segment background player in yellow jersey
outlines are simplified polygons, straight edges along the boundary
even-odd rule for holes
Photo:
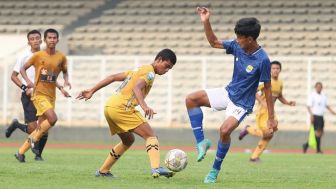
[[[250,134],[261,138],[259,142],[250,159],[251,162],[260,162],[260,157],[262,153],[266,148],[269,142],[273,138],[273,133],[269,131],[267,125],[268,115],[266,101],[264,91],[263,93],[264,86],[260,85],[257,92],[256,97],[258,104],[256,118],[256,122],[257,126],[252,127],[248,125],[242,130],[239,136],[239,140],[241,140],[248,134]],[[284,104],[292,106],[295,106],[296,102],[294,101],[287,101],[282,94],[283,85],[283,81],[279,79],[279,75],[281,71],[281,63],[277,61],[273,61],[271,64],[271,82],[273,102],[275,103],[277,99]]]
[[[139,67],[138,69],[108,76],[108,77],[98,83],[92,88],[81,92],[77,98],[86,100],[90,99],[95,92],[104,87],[116,81],[123,81],[120,86],[113,95],[109,97],[104,109],[106,119],[110,127],[111,135],[117,134],[120,138],[121,142],[114,146],[102,166],[96,172],[96,177],[114,177],[110,171],[111,167],[134,142],[134,133],[142,137],[146,142],[146,150],[149,156],[151,167],[151,173],[154,178],[161,176],[169,177],[173,176],[173,172],[159,166],[160,165],[159,142],[152,129],[145,118],[135,108],[138,104],[143,109],[145,116],[152,120],[155,111],[147,105],[144,99],[149,92],[153,84],[155,78],[155,74],[162,75],[169,71],[176,64],[176,55],[171,49],[164,49],[158,53],[153,63]]]
[[[68,80],[67,63],[66,57],[60,52],[56,50],[56,46],[59,40],[59,35],[57,31],[53,29],[49,29],[44,32],[44,41],[46,44],[46,49],[35,53],[24,65],[21,69],[20,72],[22,76],[27,83],[27,88],[34,88],[32,98],[32,100],[37,111],[36,115],[38,116],[38,124],[36,129],[30,134],[28,138],[24,143],[19,149],[19,150],[15,155],[16,159],[21,162],[25,162],[25,158],[24,154],[29,148],[34,147],[35,143],[39,141],[44,134],[47,133],[50,128],[56,124],[57,120],[57,116],[54,110],[56,97],[56,83],[58,75],[62,70],[64,81],[64,87],[71,86]],[[35,70],[35,80],[34,84],[28,77],[26,71],[30,66],[34,66]],[[64,96],[71,97],[67,92]]]

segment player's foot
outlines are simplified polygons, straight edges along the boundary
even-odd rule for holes
[[[251,126],[247,125],[241,130],[241,131],[238,138],[240,139],[238,140],[242,140],[248,133],[247,128]]]
[[[36,155],[34,159],[37,161],[44,161],[44,159],[40,156],[42,155]]]
[[[307,144],[303,144],[303,153],[306,153],[308,149],[308,144],[306,143]]]
[[[5,134],[6,138],[9,138],[13,132],[17,129],[17,125],[18,121],[17,119],[13,119],[11,123],[7,129],[6,130]]]
[[[96,177],[104,177],[115,178],[115,176],[109,171],[106,173],[101,173],[98,169],[95,174]]]
[[[160,167],[159,168],[155,168],[151,169],[151,173],[153,178],[158,178],[160,176],[164,176],[168,178],[172,177],[174,174],[175,173],[167,169]]]
[[[323,151],[320,150],[320,151],[315,152],[318,154],[323,154]]]
[[[206,177],[205,176],[204,183],[216,183],[217,178],[219,171],[220,170],[217,170],[213,168],[212,168]]]
[[[208,139],[204,139],[204,140],[197,144],[196,147],[198,153],[197,160],[199,162],[203,160],[208,150],[211,146],[211,141]]]
[[[261,163],[261,159],[259,158],[250,158],[249,162],[250,161],[252,163]]]
[[[25,155],[23,154],[19,154],[19,152],[18,152],[14,155],[15,157],[19,162],[24,163],[25,161]]]
[[[31,145],[31,149],[34,154],[38,156],[40,153],[39,149],[38,148],[38,143],[35,141],[34,141],[32,137],[29,137],[28,140],[29,140]]]

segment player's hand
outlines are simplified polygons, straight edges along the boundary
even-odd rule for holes
[[[294,101],[289,101],[289,104],[287,105],[294,106],[296,105],[296,102]]]
[[[31,96],[33,92],[33,88],[28,88],[25,93],[26,93],[27,96]]]
[[[34,88],[34,84],[29,80],[28,82],[27,80],[27,88]]]
[[[142,108],[145,113],[145,117],[148,117],[149,120],[153,118],[154,114],[156,114],[156,112],[154,112],[154,110],[149,107],[144,107]]]
[[[269,128],[272,129],[273,132],[275,132],[279,129],[277,129],[278,124],[277,120],[271,119],[269,119],[267,123]]]
[[[210,12],[208,8],[204,7],[197,7],[197,11],[201,18],[201,21],[204,22],[209,20],[210,16]]]
[[[92,97],[93,93],[91,90],[83,90],[83,92],[82,90],[76,98],[76,99],[80,99],[79,100],[85,99],[85,101],[86,101]]]
[[[64,88],[63,86],[61,89],[61,91],[64,96],[65,97],[70,98],[71,96]]]
[[[64,88],[68,87],[70,91],[71,88],[71,85],[69,81],[64,81]]]

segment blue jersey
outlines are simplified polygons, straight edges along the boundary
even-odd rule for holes
[[[261,47],[252,54],[248,55],[239,45],[235,40],[227,40],[222,42],[227,54],[232,54],[234,57],[234,69],[233,73],[232,80],[226,88],[228,92],[230,100],[236,105],[245,109],[250,113],[252,112],[255,101],[255,97],[257,89],[259,82],[271,82],[271,69],[270,71],[271,64],[267,54]]]

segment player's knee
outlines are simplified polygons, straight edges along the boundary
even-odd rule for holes
[[[198,105],[197,103],[197,99],[195,95],[194,94],[190,94],[186,96],[185,102],[187,107],[193,107]]]
[[[131,136],[126,139],[122,140],[122,143],[126,146],[130,146],[134,143],[135,139],[134,136]]]
[[[227,127],[221,127],[220,130],[220,136],[222,136],[224,138],[230,137],[231,132],[229,128]]]
[[[56,123],[58,119],[57,116],[54,116],[50,118],[49,117],[48,121],[51,126],[54,126]]]

